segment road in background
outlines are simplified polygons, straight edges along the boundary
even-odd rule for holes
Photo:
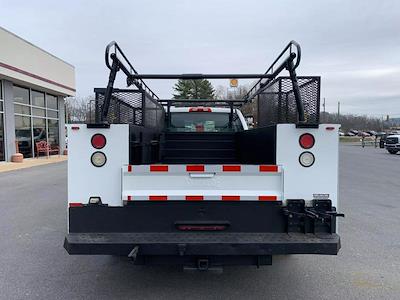
[[[62,247],[66,228],[66,163],[61,163],[0,174],[0,299],[89,299],[132,298],[211,299],[231,298],[286,299],[400,299],[400,179],[400,155],[391,155],[382,149],[341,146],[340,157],[340,211],[346,214],[346,219],[339,219],[342,248],[338,256],[295,255],[284,257],[273,257],[273,266],[266,266],[260,269],[253,267],[226,267],[223,274],[201,273],[183,273],[177,268],[133,266],[127,259],[104,256],[69,256]]]

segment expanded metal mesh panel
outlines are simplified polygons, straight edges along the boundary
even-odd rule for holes
[[[145,113],[144,126],[148,128],[158,128],[164,124],[165,111],[161,105],[147,97],[145,99]]]
[[[164,118],[164,110],[162,106],[154,100],[145,95],[142,91],[134,90],[124,90],[114,89],[111,99],[107,117],[108,124],[128,124],[150,128],[157,128],[163,126]],[[95,107],[95,119],[97,123],[101,120],[101,113],[104,102],[105,89],[95,89],[96,96]]]
[[[296,123],[298,120],[298,115],[296,103],[294,95],[292,83],[289,77],[279,77],[273,81],[263,93],[259,95],[258,102],[258,114],[257,119],[259,127],[280,123]],[[307,124],[319,124],[320,96],[320,77],[298,77],[298,83],[302,100],[304,107],[305,119]]]
[[[139,91],[119,90],[115,90],[112,94],[111,100],[107,116],[107,121],[111,124],[132,124],[140,126],[144,125],[143,124],[142,99],[142,93]],[[101,111],[104,103],[104,89],[96,89],[96,121],[100,120]]]

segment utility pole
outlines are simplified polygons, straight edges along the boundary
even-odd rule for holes
[[[340,121],[340,101],[338,101],[338,106],[337,119],[339,123]]]
[[[325,96],[323,99],[323,122],[325,122],[326,118],[325,114],[326,110],[325,112],[325,107],[326,103],[325,102]]]

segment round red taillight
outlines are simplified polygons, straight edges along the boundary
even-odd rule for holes
[[[92,146],[97,149],[102,149],[106,144],[106,139],[104,135],[100,134],[96,134],[92,136],[91,141]]]
[[[314,136],[308,133],[305,133],[300,136],[299,141],[300,146],[305,149],[309,149],[313,147],[315,142]]]

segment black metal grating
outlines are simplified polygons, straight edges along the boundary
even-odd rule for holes
[[[125,89],[114,89],[111,98],[106,121],[110,124],[128,124],[150,128],[158,128],[163,126],[165,110],[156,100],[152,99],[142,91]],[[96,99],[94,103],[94,108],[95,122],[100,122],[102,108],[104,101],[104,97],[105,89],[95,89]]]
[[[258,127],[260,127],[280,123],[298,123],[298,114],[291,79],[288,77],[279,77],[270,83],[267,88],[259,95],[257,103],[258,104],[257,117]],[[319,124],[320,98],[320,77],[311,76],[309,77],[298,77],[298,83],[302,101],[304,106],[305,120],[306,124]]]
[[[148,97],[145,97],[145,106],[144,115],[145,113],[144,120],[144,126],[147,128],[160,128],[164,123],[165,111],[163,107],[157,102]]]

